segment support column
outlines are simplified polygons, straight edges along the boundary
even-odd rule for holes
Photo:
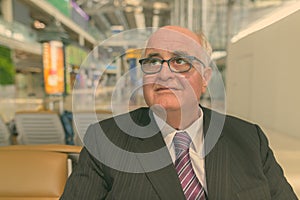
[[[1,7],[1,12],[2,10],[4,20],[8,22],[13,22],[13,7],[12,0],[2,0],[1,3],[2,4]]]
[[[202,4],[201,8],[202,14],[202,28],[201,26],[202,32],[207,36],[205,37],[210,37],[208,36],[207,25],[207,0],[202,0]]]
[[[179,19],[179,25],[183,27],[186,27],[186,12],[185,8],[186,0],[180,0],[179,9],[180,9],[179,14],[179,16],[177,16]]]
[[[193,8],[193,0],[188,0],[188,4],[187,7],[188,5],[187,10],[188,8],[187,13],[187,23],[188,21],[187,28],[189,28],[191,30],[193,30],[194,26],[193,28],[193,19],[194,15]]]
[[[85,44],[84,37],[81,35],[79,35],[79,41],[78,41],[80,46],[84,46]]]
[[[174,0],[172,5],[171,18],[171,24],[174,25],[179,25],[180,11],[180,0]]]

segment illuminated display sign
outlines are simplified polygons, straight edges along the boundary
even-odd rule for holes
[[[51,41],[49,42],[43,43],[43,65],[45,92],[48,94],[63,94],[64,92],[64,60],[63,47],[63,43],[59,41]]]

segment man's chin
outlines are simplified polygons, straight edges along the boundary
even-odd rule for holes
[[[151,106],[151,109],[157,111],[159,111],[170,112],[178,111],[182,108],[179,105],[167,103],[163,102],[165,103],[158,103]]]

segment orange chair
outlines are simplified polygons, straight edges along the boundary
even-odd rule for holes
[[[57,200],[62,193],[67,179],[72,169],[72,163],[76,163],[82,148],[78,146],[60,145],[13,145],[11,146],[0,147],[0,158],[1,162],[0,169],[0,200],[24,200],[28,199],[51,200]]]

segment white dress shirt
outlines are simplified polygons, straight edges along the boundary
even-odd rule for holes
[[[200,109],[200,117],[195,121],[187,128],[181,131],[185,131],[188,133],[192,140],[189,150],[192,165],[196,175],[201,184],[206,192],[207,194],[207,188],[205,172],[205,161],[202,155],[203,145],[203,112],[201,108]],[[180,131],[175,129],[169,125],[154,113],[154,118],[157,124],[160,129],[165,142],[168,149],[173,162],[174,164],[176,159],[174,143],[173,144],[173,139],[176,133],[176,131]]]

